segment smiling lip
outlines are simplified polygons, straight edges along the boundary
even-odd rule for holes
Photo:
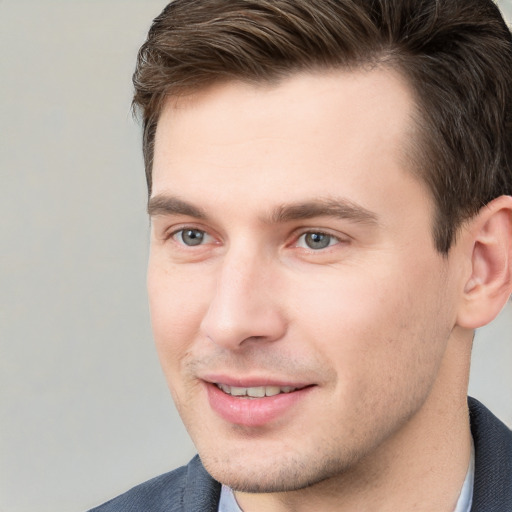
[[[249,427],[257,427],[262,426],[282,416],[311,392],[313,386],[301,384],[254,381],[245,381],[220,378],[212,380],[205,381],[210,407],[227,422],[238,425]]]

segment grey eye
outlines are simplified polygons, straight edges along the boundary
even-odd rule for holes
[[[308,248],[316,250],[323,249],[331,245],[334,237],[328,234],[311,232],[303,235],[305,244]]]
[[[195,246],[200,245],[203,241],[205,237],[205,232],[200,230],[194,229],[184,229],[177,234],[183,243],[188,246]]]

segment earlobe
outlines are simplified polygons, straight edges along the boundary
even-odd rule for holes
[[[501,196],[482,208],[480,212],[471,221],[466,235],[471,238],[468,247],[470,252],[469,257],[471,261],[471,274],[464,284],[463,299],[458,315],[458,325],[465,328],[474,329],[489,323],[497,316],[506,303],[512,292],[512,196]]]

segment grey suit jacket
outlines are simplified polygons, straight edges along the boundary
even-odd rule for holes
[[[206,471],[197,455],[188,465],[155,478],[134,488],[122,495],[88,512],[217,512],[221,486]],[[475,446],[475,476],[472,512],[512,512],[512,432],[477,400],[469,398],[471,428]]]

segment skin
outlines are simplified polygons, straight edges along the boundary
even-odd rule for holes
[[[209,473],[234,489],[243,511],[264,510],[453,511],[468,467],[470,447],[466,394],[473,326],[460,320],[471,272],[471,230],[464,231],[447,257],[436,252],[431,234],[434,208],[429,192],[411,170],[405,149],[412,134],[414,101],[408,86],[393,70],[377,69],[370,71],[297,74],[276,85],[219,84],[177,100],[169,99],[157,128],[150,209],[152,224],[148,284],[152,322],[159,357],[178,410]],[[207,389],[215,379],[293,383],[311,386],[288,409],[262,425],[250,426],[228,421],[212,408]],[[329,242],[325,248],[308,248],[311,233],[323,233]],[[203,237],[199,245],[188,245],[182,230],[191,229]]]

